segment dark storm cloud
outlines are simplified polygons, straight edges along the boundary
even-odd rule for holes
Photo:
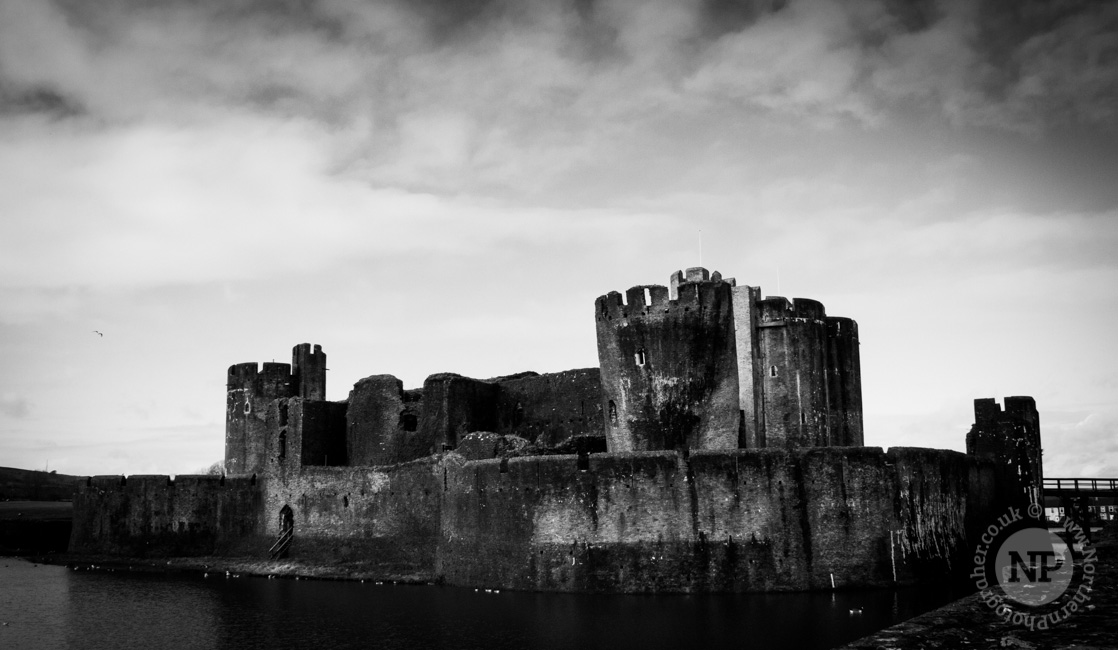
[[[18,86],[0,81],[0,117],[4,114],[44,114],[62,118],[79,116],[85,112],[82,106],[74,99],[63,95],[51,88],[42,86]]]
[[[416,2],[362,2],[357,0],[148,2],[125,0],[92,3],[67,0],[45,8],[5,5],[5,21],[15,33],[34,34],[39,50],[59,49],[32,66],[2,66],[6,86],[25,89],[3,95],[8,104],[46,88],[69,106],[83,106],[83,95],[97,95],[92,104],[112,104],[111,90],[122,105],[178,96],[188,100],[226,102],[338,121],[373,104],[381,120],[423,105],[441,104],[478,112],[463,96],[474,82],[486,112],[497,106],[505,113],[538,109],[518,88],[546,98],[548,91],[562,91],[591,107],[604,106],[603,115],[655,111],[658,98],[666,111],[714,97],[751,108],[848,117],[871,124],[906,110],[933,111],[955,123],[1032,130],[1063,124],[1114,124],[1118,4],[1101,2],[914,2],[851,0],[845,2],[706,0],[702,2],[503,2],[487,0],[420,0]],[[18,37],[2,54],[10,61],[20,56]],[[99,76],[105,92],[90,87]],[[623,100],[635,92],[637,106]]]

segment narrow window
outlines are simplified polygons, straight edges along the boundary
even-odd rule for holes
[[[586,452],[579,452],[577,459],[577,469],[581,472],[585,472],[589,470],[589,454]]]
[[[644,348],[640,348],[636,353],[635,358],[637,366],[644,366],[646,363],[646,354]]]
[[[287,446],[287,435],[286,431],[280,433],[279,440],[279,457],[281,460],[286,458]]]
[[[770,377],[776,377],[777,375],[777,368],[775,365],[771,365],[773,366],[770,366]]]
[[[349,505],[349,500],[348,496],[343,496],[343,507],[348,509]]]
[[[609,413],[609,419],[611,424],[616,426],[618,417],[616,405],[614,401],[610,400],[608,405]]]
[[[288,423],[288,407],[287,403],[281,403],[279,409],[279,426],[286,426]]]
[[[807,422],[807,415],[804,411],[800,413],[800,418],[801,424],[806,424]]]
[[[244,405],[243,411],[246,415],[251,413],[251,401],[246,401]]]
[[[651,306],[652,302],[651,293],[649,288],[644,288],[644,301],[646,306]]]

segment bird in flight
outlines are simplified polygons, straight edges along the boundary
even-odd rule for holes
[[[97,333],[100,337],[103,337],[103,333],[102,333],[99,331],[94,330],[93,333]]]

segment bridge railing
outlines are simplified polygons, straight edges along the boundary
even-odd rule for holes
[[[1044,478],[1042,487],[1046,490],[1065,490],[1091,492],[1094,491],[1114,491],[1118,490],[1118,478]]]

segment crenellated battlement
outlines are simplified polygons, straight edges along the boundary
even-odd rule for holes
[[[804,298],[796,298],[792,300],[779,296],[770,296],[756,302],[760,323],[803,322],[823,322],[826,317],[824,305],[817,301]]]
[[[724,280],[719,272],[710,273],[702,267],[688,268],[686,274],[680,270],[672,274],[669,288],[662,285],[638,285],[630,288],[623,294],[614,290],[596,299],[595,304],[596,319],[607,321],[630,318],[650,313],[668,313],[677,308],[689,309],[712,304],[724,296],[728,289],[737,285],[733,277]]]
[[[224,488],[233,489],[244,489],[257,485],[257,478],[255,474],[247,476],[232,477],[210,474],[148,475],[134,474],[132,475],[103,475],[89,476],[78,482],[78,491],[83,493],[91,491],[102,495],[114,493],[135,495],[156,493],[167,490],[190,491]]]
[[[238,391],[243,391],[271,399],[286,396],[291,380],[291,365],[285,363],[265,362],[261,365],[255,362],[247,362],[230,366],[227,377],[227,390],[231,392]]]

